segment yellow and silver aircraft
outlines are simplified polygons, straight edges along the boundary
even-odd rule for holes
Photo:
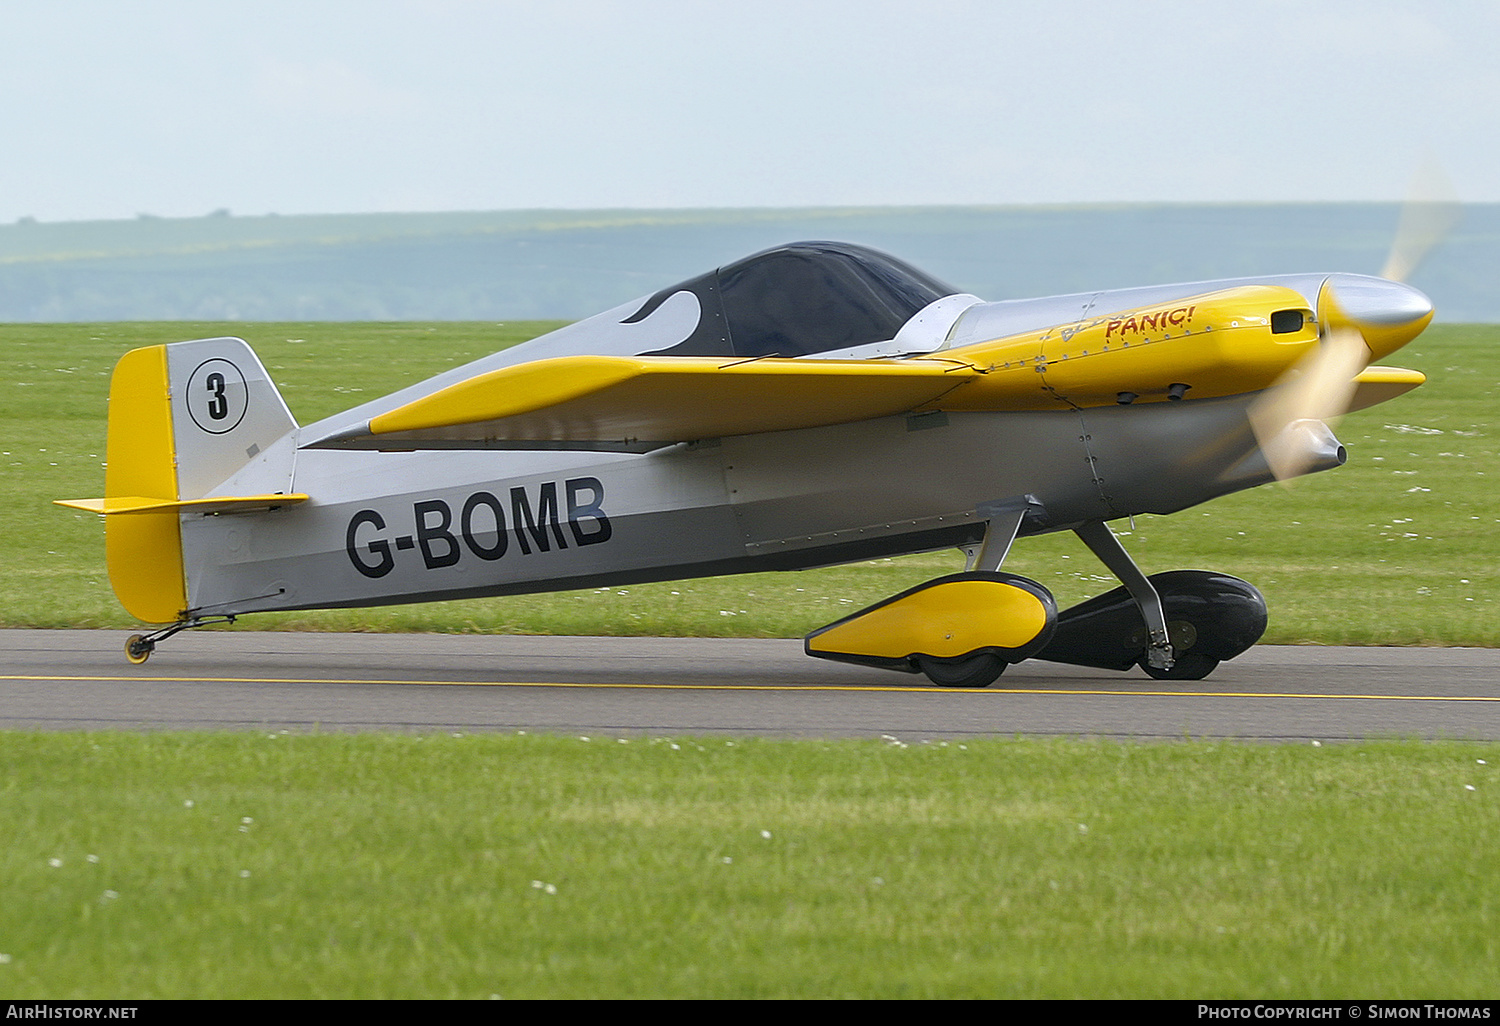
[[[111,378],[105,498],[61,503],[105,514],[108,576],[126,610],[160,629],[130,638],[126,656],[138,663],[177,631],[260,611],[407,603],[818,566],[958,546],[969,565],[808,634],[809,655],[925,674],[940,686],[983,686],[1028,657],[1196,680],[1256,642],[1267,624],[1264,600],[1248,582],[1203,570],[1144,575],[1106,524],[1139,513],[1168,514],[1244,488],[1342,465],[1346,453],[1324,421],[1419,386],[1422,373],[1370,365],[1420,334],[1434,313],[1426,296],[1396,281],[1344,273],[1292,274],[985,303],[885,254],[850,244],[804,241],[759,253],[316,423],[298,426],[251,347],[234,337],[180,342],[127,352]],[[1044,586],[1001,569],[1017,536],[1073,530],[1124,586],[1060,613]]]

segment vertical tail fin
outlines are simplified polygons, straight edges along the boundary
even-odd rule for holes
[[[296,423],[259,359],[245,342],[236,338],[218,338],[172,344],[165,347],[174,433],[178,499],[197,499],[220,493],[223,486],[233,478],[236,494],[288,492],[292,473]]]
[[[126,610],[143,621],[161,623],[177,620],[189,606],[180,525],[186,507],[210,508],[202,500],[225,496],[232,500],[216,506],[264,506],[266,496],[289,493],[294,463],[296,423],[253,350],[241,339],[219,338],[140,348],[127,353],[115,366],[110,386],[105,499],[62,503],[106,514],[106,559],[112,587]]]

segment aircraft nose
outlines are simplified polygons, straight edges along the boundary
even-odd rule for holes
[[[1424,330],[1434,315],[1433,303],[1425,294],[1405,284],[1375,277],[1350,274],[1332,274],[1324,283],[1319,297],[1318,314],[1321,323],[1330,328],[1353,328],[1362,335],[1375,360],[1404,346]]]

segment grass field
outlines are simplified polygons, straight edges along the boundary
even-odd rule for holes
[[[249,732],[235,735],[0,734],[0,993],[9,999],[559,997],[1493,998],[1500,952],[1499,745],[1458,743],[1289,746],[992,741],[953,743],[500,736],[293,736]]]
[[[1500,823],[1500,744],[1383,742],[1322,747],[996,740],[956,742],[496,736],[0,733],[0,995],[10,999],[306,997],[701,997],[1492,998],[1500,943],[1500,864],[1491,854]],[[1344,421],[1350,465],[1288,489],[1262,488],[1168,518],[1140,517],[1125,542],[1147,571],[1209,565],[1261,586],[1273,608],[1269,642],[1498,645],[1494,396],[1500,376],[1500,328],[1437,327],[1400,355],[1432,380],[1412,395]],[[105,390],[112,363],[131,346],[226,333],[248,334],[302,422],[542,331],[540,324],[132,324],[0,327],[0,626],[131,626],[107,589],[98,519],[49,506],[51,498],[101,494]],[[427,606],[247,618],[237,627],[792,636],[961,563],[955,552],[811,571]],[[1115,585],[1074,538],[1023,539],[1006,567],[1039,579],[1066,604]]]
[[[1266,594],[1272,613],[1266,642],[1340,644],[1499,645],[1500,483],[1493,413],[1500,381],[1500,327],[1437,326],[1397,355],[1399,363],[1426,371],[1430,382],[1410,395],[1346,419],[1339,432],[1351,455],[1348,466],[1298,482],[1294,488],[1263,487],[1171,516],[1117,522],[1127,546],[1148,572],[1184,567],[1216,568],[1251,580]],[[304,423],[534,335],[552,324],[514,323],[0,325],[0,390],[0,626],[134,626],[112,597],[103,570],[101,525],[95,516],[50,507],[50,499],[102,494],[104,399],[113,361],[133,346],[236,332],[248,336]],[[962,566],[953,551],[800,573],[758,575],[413,607],[251,616],[238,629],[490,631],[565,634],[796,636],[904,588]],[[1042,581],[1066,605],[1115,586],[1105,571],[1070,533],[1020,541],[1006,568]]]

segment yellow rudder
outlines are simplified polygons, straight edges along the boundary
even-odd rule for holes
[[[106,498],[136,496],[172,500],[179,499],[166,345],[131,350],[117,362],[111,380],[107,437]],[[149,623],[168,623],[177,620],[187,605],[179,513],[175,509],[105,517],[107,566],[112,588],[127,612]]]

